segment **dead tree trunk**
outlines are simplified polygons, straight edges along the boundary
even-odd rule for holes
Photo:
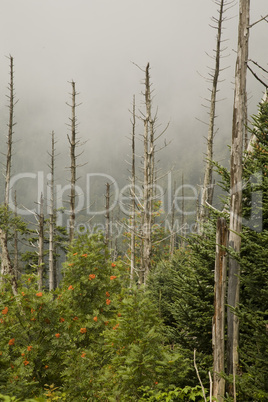
[[[201,202],[199,214],[199,231],[202,232],[202,228],[205,221],[208,215],[208,209],[205,202],[212,204],[212,174],[213,170],[212,166],[213,152],[214,128],[215,119],[216,101],[217,89],[220,71],[221,44],[222,28],[224,10],[225,0],[215,1],[220,7],[218,11],[219,15],[218,19],[212,18],[213,22],[217,22],[217,41],[215,53],[215,65],[214,72],[212,80],[212,86],[210,102],[210,113],[208,133],[207,142],[207,147],[205,172],[203,185],[201,197]]]
[[[143,147],[143,152],[142,159],[143,163],[142,172],[143,176],[141,180],[143,190],[143,194],[138,196],[132,192],[133,202],[133,209],[136,209],[136,216],[140,216],[140,229],[137,228],[137,224],[135,224],[135,237],[139,239],[140,253],[140,266],[138,270],[139,274],[139,284],[146,284],[146,281],[151,268],[152,244],[152,232],[154,213],[154,200],[156,200],[156,178],[155,153],[161,149],[156,149],[156,142],[164,133],[168,126],[159,134],[155,135],[156,128],[157,112],[152,117],[152,104],[150,76],[150,67],[148,62],[145,70],[142,71],[145,73],[145,85],[144,98],[145,110],[139,117],[143,124],[143,133],[142,137]],[[132,188],[135,188],[135,181],[132,180]],[[131,176],[135,177],[135,169]],[[163,148],[167,145],[165,141]],[[135,155],[135,152],[133,152],[133,159]]]
[[[175,216],[175,196],[176,186],[176,182],[174,182],[173,197],[173,199],[171,211],[171,225],[170,244],[169,250],[170,254],[170,260],[172,260],[175,248],[175,243],[176,235],[174,230]]]
[[[134,279],[135,263],[135,233],[136,219],[135,208],[136,210],[135,189],[136,176],[135,167],[135,141],[136,119],[136,113],[135,96],[133,96],[133,100],[132,121],[132,136],[131,140],[132,148],[132,152],[131,175],[131,211],[130,228],[131,232],[130,247],[130,287],[132,284]]]
[[[71,82],[72,88],[72,95],[71,93],[72,100],[72,104],[67,106],[70,106],[72,111],[72,117],[70,118],[71,138],[68,136],[70,147],[70,152],[71,164],[70,168],[71,174],[70,184],[71,182],[70,199],[70,208],[69,231],[69,241],[72,242],[74,238],[75,224],[75,201],[76,195],[75,191],[76,179],[76,144],[77,146],[76,131],[77,126],[76,109],[77,105],[76,102],[76,98],[77,94],[74,81]]]
[[[107,181],[106,186],[106,193],[105,197],[106,201],[105,210],[106,211],[105,216],[106,223],[105,226],[105,243],[110,250],[110,247],[110,207],[110,185]]]
[[[9,122],[8,126],[7,145],[6,165],[5,180],[5,205],[8,209],[9,199],[10,187],[11,169],[12,155],[13,133],[13,128],[16,123],[14,123],[14,107],[16,103],[15,101],[14,86],[14,68],[13,57],[11,56],[9,57],[10,63],[10,74],[9,93],[8,97],[9,101]]]
[[[18,233],[17,228],[15,225],[14,232],[14,261],[13,259],[14,272],[16,280],[18,280],[19,274],[19,260],[18,255],[19,257],[18,244]],[[15,206],[14,214],[16,218],[17,216],[17,203],[16,190],[14,193],[14,208]]]
[[[247,150],[248,146],[248,115],[248,107],[247,90],[245,93],[245,111],[244,109],[245,117],[245,124],[244,141],[244,150]]]
[[[144,163],[143,172],[144,176],[143,189],[143,220],[142,224],[143,248],[143,263],[142,270],[144,274],[143,281],[145,285],[151,266],[152,242],[151,236],[152,220],[152,204],[153,184],[152,180],[154,176],[153,168],[154,150],[154,138],[153,121],[151,111],[151,89],[149,69],[149,62],[146,67],[145,76],[145,99],[146,113],[144,117],[144,132],[143,136],[144,150]]]
[[[217,222],[216,243],[215,273],[214,276],[214,313],[212,329],[213,359],[213,395],[217,398],[218,402],[223,402],[225,393],[225,379],[219,374],[225,372],[225,316],[226,294],[226,282],[227,260],[228,232],[226,221],[224,218],[218,218]]]
[[[185,205],[184,182],[184,176],[182,173],[182,198],[181,215],[181,235],[182,233],[181,242],[181,247],[184,248],[185,246],[185,235],[184,231],[186,222],[185,216],[186,217]]]
[[[10,74],[9,93],[8,97],[9,101],[9,121],[8,125],[7,146],[6,164],[5,179],[5,197],[4,204],[6,208],[7,218],[8,220],[8,211],[10,188],[11,169],[12,155],[13,134],[14,120],[14,107],[16,103],[15,101],[14,86],[14,72],[13,57],[11,56],[9,57],[10,63]],[[8,247],[8,222],[6,222],[4,226],[1,230],[1,247],[2,251],[1,272],[1,276],[8,274],[11,275],[11,278],[13,293],[17,293],[17,286],[16,275],[13,267],[11,263]]]
[[[55,142],[54,131],[52,131],[52,135],[51,154],[49,154],[51,158],[50,169],[50,194],[49,217],[49,289],[50,291],[55,289],[54,277],[55,277],[54,251],[54,234],[55,218],[54,195],[54,184],[55,162]]]
[[[43,286],[43,279],[44,259],[44,201],[43,194],[41,194],[40,199],[40,213],[37,215],[38,219],[38,269],[37,267],[38,273],[38,287],[39,291],[41,291]]]
[[[238,255],[240,254],[241,242],[240,234],[242,229],[242,166],[243,144],[245,125],[245,105],[246,77],[248,54],[249,18],[250,0],[240,0],[239,8],[238,45],[235,76],[235,84],[233,116],[231,156],[231,178],[230,186],[231,190],[230,209],[230,224],[229,247]],[[233,396],[236,401],[235,376],[239,360],[238,353],[239,331],[239,318],[233,313],[232,308],[236,308],[239,302],[240,280],[240,265],[236,258],[230,258],[229,265],[228,292],[228,297],[227,304],[230,306],[227,311],[227,374],[233,374],[234,381],[228,392]]]

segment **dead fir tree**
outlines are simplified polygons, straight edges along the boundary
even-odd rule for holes
[[[154,204],[157,198],[156,193],[156,182],[157,174],[155,160],[156,153],[168,145],[165,141],[163,147],[156,149],[156,142],[166,131],[169,125],[169,124],[159,133],[156,136],[157,124],[157,110],[153,115],[152,110],[152,91],[150,79],[150,66],[148,62],[145,70],[141,70],[145,73],[144,85],[145,89],[143,94],[145,111],[140,113],[139,117],[143,124],[143,132],[142,136],[143,148],[143,157],[142,155],[143,165],[142,170],[143,178],[142,182],[143,192],[142,203],[139,203],[139,207],[141,218],[141,223],[139,233],[139,237],[141,241],[141,254],[140,275],[139,282],[145,284],[151,268],[152,247],[153,243],[152,234],[152,226],[154,218]]]
[[[182,172],[181,181],[181,205],[180,212],[181,214],[180,225],[177,230],[175,230],[177,226],[175,219],[176,205],[177,207],[176,196],[176,181],[174,181],[173,190],[173,199],[171,207],[171,220],[170,241],[169,250],[170,256],[170,260],[172,260],[176,247],[185,248],[185,230],[186,222],[185,215],[186,217],[185,205],[184,182],[184,175]],[[179,240],[176,239],[179,237]]]
[[[241,246],[242,216],[242,168],[243,144],[245,125],[245,104],[246,78],[248,55],[249,22],[250,0],[240,0],[239,7],[238,41],[235,74],[235,83],[233,113],[231,152],[230,173],[230,216],[229,239],[229,248],[239,257]],[[233,375],[233,384],[230,384],[229,393],[234,396],[234,401],[236,401],[236,391],[235,380],[239,359],[238,352],[239,330],[239,320],[233,309],[237,308],[239,303],[240,281],[240,265],[237,258],[232,258],[232,252],[229,261],[228,286],[228,295],[227,302],[228,306],[227,313],[227,374]]]
[[[223,375],[225,372],[225,318],[226,296],[227,257],[228,237],[228,230],[225,218],[219,217],[217,221],[216,236],[216,253],[215,260],[214,283],[214,312],[212,328],[213,361],[213,394],[217,399],[218,402],[223,402],[225,393],[225,380]]]
[[[213,145],[215,134],[215,128],[216,108],[218,88],[219,78],[220,72],[226,68],[220,68],[220,65],[222,54],[227,48],[222,48],[222,38],[223,24],[226,19],[224,16],[225,12],[229,9],[233,1],[229,2],[225,0],[214,0],[215,4],[219,7],[218,12],[218,17],[212,17],[213,25],[209,25],[213,28],[217,30],[215,55],[213,57],[215,64],[214,68],[210,74],[209,72],[209,78],[207,81],[212,83],[210,99],[208,131],[206,156],[205,171],[201,195],[201,199],[199,211],[199,232],[202,232],[203,225],[208,216],[209,210],[207,204],[211,205],[213,197],[213,180],[212,176],[213,170],[212,162],[213,158]]]
[[[152,230],[155,215],[158,213],[154,211],[154,204],[157,199],[156,190],[157,185],[156,181],[157,177],[157,173],[155,161],[155,154],[168,145],[165,141],[163,147],[156,147],[156,142],[167,130],[169,123],[161,132],[156,135],[157,125],[157,111],[153,116],[152,109],[152,93],[150,79],[150,66],[149,62],[144,70],[136,65],[145,75],[144,85],[146,90],[141,94],[144,98],[144,111],[139,110],[139,114],[136,114],[135,96],[133,99],[132,122],[131,149],[132,149],[130,186],[127,186],[129,193],[125,198],[129,199],[128,206],[129,210],[127,214],[129,218],[124,224],[129,235],[130,233],[130,277],[134,282],[134,275],[137,275],[139,285],[145,284],[151,268],[151,262],[153,241]],[[143,134],[141,134],[141,141],[143,149],[142,155],[138,155],[141,161],[141,175],[136,175],[136,147],[135,142],[136,120],[142,121],[143,127]],[[136,255],[138,255],[138,259],[136,261]]]
[[[14,63],[13,58],[10,54],[9,58],[10,64],[10,80],[8,88],[9,90],[9,95],[7,95],[9,102],[8,109],[9,107],[9,121],[8,125],[7,146],[6,162],[5,177],[5,192],[4,205],[6,209],[6,219],[8,219],[8,212],[10,189],[11,170],[12,162],[13,129],[16,123],[14,121],[14,108],[17,102],[15,101],[14,82]],[[17,287],[16,274],[12,265],[8,248],[8,222],[4,222],[0,230],[0,242],[2,251],[1,272],[1,279],[3,275],[9,274],[11,278],[13,293],[16,294],[17,292]]]
[[[14,235],[14,255],[13,264],[16,280],[18,280],[19,274],[19,250],[18,245],[19,241],[18,236],[18,231],[16,227],[15,226]],[[14,215],[16,219],[18,217],[17,212],[17,198],[16,191],[14,191]]]
[[[136,239],[139,238],[140,240],[140,234],[136,225],[136,208],[140,211],[141,201],[138,197],[135,190],[136,182],[136,120],[136,102],[135,95],[133,95],[133,100],[131,114],[131,119],[130,119],[132,128],[131,133],[130,141],[131,145],[131,162],[126,161],[130,166],[129,172],[130,176],[128,180],[130,184],[127,187],[130,193],[126,197],[129,201],[128,210],[127,214],[128,218],[124,223],[126,233],[130,234],[129,241],[129,250],[130,258],[126,253],[126,258],[128,258],[130,263],[130,287],[132,287],[135,278],[135,274],[139,276],[141,270],[136,267]],[[125,204],[124,207],[125,210]]]
[[[130,191],[131,207],[130,228],[131,232],[130,245],[130,286],[133,284],[135,268],[135,257],[136,253],[135,248],[135,237],[136,207],[135,193],[136,175],[136,168],[135,145],[136,123],[136,106],[135,95],[133,95],[132,122],[132,127],[131,146],[132,150],[131,167],[131,187]]]
[[[142,260],[143,264],[141,268],[143,273],[143,281],[145,284],[151,267],[152,241],[152,199],[153,199],[154,157],[155,146],[154,141],[154,132],[155,118],[152,117],[152,101],[151,96],[150,69],[149,62],[146,67],[145,76],[145,91],[144,95],[146,112],[143,119],[144,126],[143,141],[144,147],[143,164],[144,162],[143,171],[143,202],[142,225],[143,248],[142,252],[143,256]]]
[[[41,291],[43,287],[43,282],[44,260],[44,225],[45,221],[44,216],[44,198],[42,192],[40,196],[39,209],[39,213],[36,213],[35,216],[38,223],[38,230],[37,228],[38,236],[38,252],[37,250],[38,258],[37,272],[38,278],[38,287],[39,291]]]
[[[182,182],[181,180],[182,186],[182,190],[181,197],[182,201],[181,206],[181,227],[180,231],[181,235],[180,245],[183,249],[185,246],[186,228],[187,223],[186,216],[185,201],[184,182],[184,175],[182,172]]]
[[[233,120],[231,155],[231,166],[230,185],[231,189],[230,208],[230,224],[229,247],[239,257],[241,246],[242,216],[242,184],[243,162],[243,141],[245,128],[246,124],[245,107],[247,75],[247,68],[252,72],[248,64],[249,30],[258,23],[264,20],[266,21],[267,16],[263,17],[257,21],[250,25],[250,0],[240,0],[239,7],[238,44],[235,77],[235,92],[234,97]],[[234,396],[234,401],[236,402],[236,375],[239,363],[239,355],[238,351],[239,341],[239,319],[232,309],[238,308],[240,296],[240,266],[239,261],[231,256],[229,260],[228,290],[227,303],[227,374],[233,375],[233,384],[229,384],[229,394]],[[253,137],[247,147],[248,152],[254,139]],[[267,89],[267,84],[261,81],[261,82]],[[255,78],[258,78],[255,73]]]
[[[30,246],[34,249],[37,256],[37,264],[33,264],[31,265],[33,269],[37,269],[37,277],[38,289],[41,291],[43,287],[43,283],[44,261],[44,255],[45,233],[45,227],[44,204],[44,197],[42,192],[39,200],[37,203],[37,211],[30,210],[24,207],[29,213],[33,215],[36,221],[33,225],[36,227],[35,231],[35,235],[30,241]]]
[[[56,144],[54,131],[52,131],[51,136],[51,153],[49,153],[50,159],[50,166],[49,164],[50,172],[49,195],[49,259],[48,257],[49,263],[49,291],[54,290],[56,286],[55,281],[55,275],[54,244],[55,222],[56,221],[55,210],[54,190],[55,184],[55,144]]]
[[[14,107],[18,101],[15,100],[14,81],[14,61],[12,56],[10,54],[9,58],[10,64],[10,82],[8,87],[9,91],[9,95],[7,95],[9,102],[9,121],[8,125],[7,146],[6,162],[5,181],[5,198],[4,203],[7,208],[9,204],[10,188],[11,171],[12,161],[13,136],[13,129],[16,124],[14,121]]]
[[[111,186],[109,182],[107,182],[106,185],[105,204],[105,243],[110,251],[111,247],[111,233],[110,228],[111,224],[110,213],[110,197],[111,199],[110,188]]]
[[[77,172],[77,158],[82,154],[78,155],[76,153],[76,149],[78,145],[81,145],[80,141],[77,137],[77,125],[76,108],[81,105],[76,103],[76,98],[78,94],[76,91],[76,85],[74,81],[71,81],[72,90],[71,97],[72,101],[71,105],[67,103],[67,104],[71,109],[71,117],[69,118],[70,122],[69,126],[71,131],[71,136],[67,135],[70,147],[70,157],[71,161],[70,170],[71,175],[70,182],[70,208],[69,231],[69,241],[72,242],[74,238],[75,230],[75,208],[76,192]]]
[[[131,282],[134,278],[134,271],[138,274],[138,281],[140,285],[146,283],[146,279],[150,270],[151,263],[152,243],[152,235],[151,231],[152,225],[152,203],[154,170],[153,172],[155,147],[154,140],[154,127],[156,116],[153,120],[151,108],[152,103],[151,94],[150,74],[149,73],[150,67],[148,62],[145,70],[137,66],[145,75],[145,91],[143,94],[145,101],[145,112],[141,112],[139,118],[143,123],[144,128],[142,133],[143,153],[142,157],[143,163],[142,172],[143,176],[141,182],[143,190],[143,197],[137,196],[135,186],[136,182],[135,163],[135,139],[136,121],[135,98],[133,98],[132,123],[132,135],[131,139],[132,155],[131,163],[130,196],[131,205],[130,206],[130,218],[126,228],[131,232],[130,254],[131,252],[130,262],[131,266],[130,271]],[[140,240],[140,264],[139,268],[135,266],[135,237]],[[136,209],[140,217],[139,227],[136,227]]]
[[[170,256],[170,260],[172,260],[174,254],[176,239],[176,234],[174,229],[175,219],[175,195],[176,187],[176,183],[174,180],[173,191],[173,198],[171,210],[171,224],[170,241],[169,250]]]

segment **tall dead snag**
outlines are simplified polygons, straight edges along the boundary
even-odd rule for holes
[[[35,215],[38,222],[38,264],[37,268],[38,280],[38,287],[39,291],[41,291],[43,286],[43,280],[44,260],[44,200],[43,195],[41,192],[40,201],[40,213]]]
[[[131,232],[130,245],[130,287],[132,284],[134,279],[135,263],[135,224],[136,219],[135,208],[136,210],[135,191],[136,174],[135,169],[135,141],[136,119],[136,113],[135,94],[133,97],[132,124],[132,134],[131,143],[132,151],[131,174],[131,192],[130,196],[131,202],[131,211],[130,228]]]
[[[105,222],[106,220],[105,227],[105,243],[109,249],[111,244],[110,233],[110,184],[108,181],[106,184],[106,190],[105,201],[106,199],[105,208]]]
[[[145,284],[151,265],[152,243],[152,201],[153,196],[154,174],[154,127],[155,119],[152,118],[151,107],[152,106],[150,76],[149,71],[150,67],[148,62],[146,67],[145,76],[145,94],[144,92],[146,112],[143,120],[144,126],[143,141],[144,147],[143,164],[144,162],[143,171],[143,202],[142,227],[143,249],[143,256],[142,261],[143,265],[141,268],[144,276],[143,281]]]
[[[54,251],[54,242],[55,218],[54,185],[55,163],[55,138],[54,131],[52,131],[52,135],[51,140],[52,140],[51,149],[51,154],[49,153],[51,159],[50,166],[50,198],[49,203],[50,201],[49,208],[49,291],[55,289],[55,284],[54,280],[55,276]]]
[[[8,220],[8,211],[10,188],[11,169],[12,155],[13,134],[14,120],[14,107],[16,103],[15,101],[14,84],[14,68],[13,57],[9,55],[10,65],[10,82],[8,87],[9,91],[9,95],[6,96],[9,100],[9,121],[8,125],[7,146],[6,162],[5,179],[5,196],[4,203],[6,210],[6,216]],[[1,272],[1,276],[8,274],[11,276],[12,287],[15,295],[17,291],[16,275],[12,266],[8,248],[8,223],[3,221],[0,236],[0,242],[2,251]]]
[[[77,157],[76,152],[76,147],[79,142],[76,137],[77,137],[77,126],[76,109],[79,105],[76,104],[76,97],[78,94],[75,87],[75,83],[73,80],[71,83],[72,87],[72,91],[71,95],[72,101],[72,105],[66,104],[71,107],[71,118],[69,118],[70,122],[71,136],[67,135],[69,141],[70,147],[70,152],[71,164],[70,168],[71,176],[70,182],[71,187],[70,192],[70,209],[69,230],[69,240],[71,243],[74,238],[75,226],[75,201],[76,197],[75,188],[77,179],[76,174],[77,165],[76,161]]]
[[[213,153],[213,142],[215,134],[214,131],[215,116],[216,106],[216,100],[218,89],[217,90],[218,84],[220,71],[220,62],[222,50],[221,48],[222,40],[222,26],[224,19],[224,6],[227,4],[225,0],[215,0],[215,2],[219,7],[218,13],[219,13],[218,18],[213,17],[212,21],[218,25],[212,27],[217,29],[217,36],[215,54],[215,65],[213,74],[209,74],[212,78],[208,80],[212,82],[212,86],[210,100],[210,107],[207,142],[207,146],[205,171],[202,191],[201,198],[201,203],[199,213],[199,231],[202,232],[202,228],[205,221],[208,215],[208,209],[206,203],[212,204],[212,186],[213,188],[212,179],[212,175],[213,169],[212,165]]]
[[[185,233],[186,217],[185,204],[184,187],[184,175],[182,172],[182,191],[181,198],[182,196],[181,213],[181,232],[182,236],[181,237],[181,241],[180,243],[182,248],[186,247],[185,246]]]
[[[130,287],[132,287],[134,279],[134,273],[138,274],[138,270],[135,266],[136,264],[135,260],[136,254],[136,241],[138,237],[140,238],[138,230],[136,226],[136,208],[140,209],[141,205],[141,201],[137,197],[135,188],[136,182],[136,161],[135,146],[136,124],[136,104],[135,95],[133,95],[132,111],[130,111],[132,117],[131,120],[132,129],[130,138],[131,142],[131,162],[129,162],[131,169],[129,170],[130,174],[129,181],[129,186],[127,186],[129,192],[126,197],[129,198],[128,213],[128,219],[125,224],[127,232],[129,236],[129,250],[130,258],[129,256],[130,266]],[[139,275],[141,272],[139,269]],[[140,277],[141,280],[141,274]]]
[[[141,157],[143,166],[141,167],[142,175],[139,181],[142,188],[137,195],[135,192],[136,188],[136,181],[135,162],[135,126],[136,122],[135,101],[134,97],[132,116],[133,114],[132,129],[132,168],[131,173],[132,175],[130,189],[130,218],[127,226],[131,234],[131,279],[135,271],[139,274],[138,284],[145,284],[151,268],[152,246],[152,232],[154,216],[158,214],[154,211],[154,203],[157,198],[156,189],[156,178],[155,153],[168,145],[164,142],[163,148],[156,148],[156,141],[164,134],[168,127],[168,123],[163,131],[155,135],[156,130],[157,112],[152,116],[152,93],[150,79],[150,67],[148,62],[145,70],[141,70],[145,73],[145,78],[144,82],[145,90],[142,94],[144,98],[145,111],[140,111],[138,118],[143,124],[143,134],[141,134],[143,149],[143,153]],[[135,268],[135,250],[139,256],[139,266]],[[139,221],[139,226],[136,222]]]
[[[18,241],[18,231],[16,227],[15,226],[14,235],[14,258],[13,262],[14,272],[16,280],[18,280],[19,274],[19,260]],[[16,219],[17,217],[17,203],[16,190],[14,193],[14,205],[15,209],[14,210],[14,215]]]
[[[175,246],[176,234],[174,230],[175,216],[175,195],[176,187],[176,183],[174,180],[173,198],[173,200],[171,210],[171,224],[170,243],[169,249],[170,255],[170,260],[172,260],[175,248]]]
[[[213,395],[217,398],[218,402],[223,402],[225,393],[225,381],[221,374],[225,372],[225,316],[226,294],[226,283],[227,261],[228,231],[226,221],[225,219],[219,217],[217,221],[216,242],[215,272],[214,275],[214,313],[212,329],[213,359]]]
[[[244,141],[244,150],[247,150],[249,142],[248,141],[248,101],[247,90],[245,93],[245,111],[244,109],[245,117],[245,124]]]
[[[246,78],[248,54],[249,20],[250,0],[240,0],[239,6],[238,44],[235,75],[235,84],[233,114],[233,120],[232,131],[230,185],[231,190],[230,207],[230,224],[229,247],[238,255],[240,254],[241,242],[240,234],[242,229],[242,166],[243,144],[245,125],[245,104]],[[235,379],[236,371],[239,360],[238,352],[239,330],[239,319],[231,309],[237,307],[239,302],[240,280],[240,265],[237,259],[230,257],[229,264],[228,291],[228,297],[227,302],[228,306],[227,315],[227,371],[228,375],[233,374],[234,382],[230,387],[229,392],[234,395],[236,401]]]
[[[5,200],[4,202],[6,207],[8,207],[9,201],[10,186],[11,170],[12,155],[13,133],[13,127],[15,126],[14,119],[14,107],[17,102],[15,102],[14,83],[14,66],[13,57],[9,55],[10,65],[10,82],[8,87],[9,91],[9,95],[7,95],[9,102],[9,121],[8,125],[7,146],[6,162],[5,183]]]

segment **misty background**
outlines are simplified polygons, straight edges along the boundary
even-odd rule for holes
[[[9,76],[9,54],[14,57],[14,73],[16,97],[19,101],[15,108],[13,174],[25,172],[49,171],[48,167],[51,142],[50,133],[54,130],[57,142],[56,149],[56,182],[64,186],[68,183],[69,150],[67,136],[69,119],[71,111],[65,102],[70,102],[71,80],[76,81],[77,101],[81,106],[77,109],[78,129],[84,152],[76,163],[85,165],[78,169],[79,186],[84,187],[86,174],[102,173],[111,175],[121,187],[125,185],[129,174],[127,162],[130,152],[131,114],[133,94],[136,95],[137,109],[143,109],[142,86],[144,74],[134,63],[143,68],[150,62],[150,72],[154,90],[154,107],[158,109],[158,120],[161,124],[160,131],[169,123],[168,131],[159,141],[160,148],[166,142],[173,141],[159,155],[163,171],[167,171],[173,166],[172,179],[179,181],[183,171],[186,183],[197,186],[203,181],[203,163],[206,144],[207,127],[197,119],[208,122],[207,110],[202,104],[208,105],[204,99],[211,97],[208,89],[212,86],[201,76],[208,77],[209,67],[214,67],[214,62],[206,53],[212,56],[216,43],[216,30],[210,27],[212,16],[217,17],[217,5],[211,0],[45,0],[1,0],[0,51],[0,135],[1,153],[5,153],[8,116],[7,100]],[[215,140],[215,159],[228,166],[231,137],[234,77],[237,41],[238,4],[234,3],[233,7],[226,11],[223,35],[223,47],[227,47],[220,68],[226,68],[221,74],[219,87],[216,126],[218,130]],[[264,20],[250,30],[250,52],[249,57],[267,69],[268,25]],[[248,72],[248,116],[257,113],[258,104],[263,95],[264,87]],[[18,201],[30,207],[37,194],[36,181],[28,181],[19,185]],[[251,0],[251,23],[268,13],[267,0]],[[3,199],[4,180],[1,176],[1,203]],[[105,193],[104,180],[99,185],[98,191]],[[137,136],[142,133],[142,123],[137,129]],[[5,164],[5,156],[1,155],[1,162]]]

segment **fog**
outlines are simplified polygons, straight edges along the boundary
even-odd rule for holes
[[[0,102],[1,152],[5,152],[6,124],[8,120],[7,100],[9,75],[9,60],[5,57],[10,54],[14,57],[16,94],[19,101],[15,108],[14,149],[14,168],[13,173],[47,171],[48,156],[46,151],[50,149],[50,133],[54,129],[57,140],[57,180],[65,186],[66,174],[63,167],[68,166],[67,125],[71,110],[66,104],[70,98],[70,81],[74,80],[79,94],[77,102],[82,104],[77,110],[81,142],[86,141],[79,163],[87,163],[77,174],[83,176],[87,173],[108,173],[118,181],[125,180],[128,174],[125,160],[130,150],[128,137],[131,131],[130,112],[133,94],[137,95],[137,107],[142,108],[142,89],[143,73],[135,64],[143,68],[150,62],[152,83],[155,91],[154,106],[158,108],[158,118],[163,127],[169,122],[166,140],[173,142],[159,155],[164,169],[174,165],[174,172],[185,172],[188,181],[201,181],[207,127],[198,120],[208,121],[207,111],[202,105],[209,96],[209,85],[202,77],[207,75],[214,62],[206,53],[212,55],[215,47],[216,30],[209,26],[212,16],[217,16],[217,7],[212,0],[46,0],[1,0]],[[225,52],[226,58],[222,59],[222,67],[230,67],[222,72],[219,96],[216,125],[219,129],[215,139],[215,159],[227,162],[231,133],[235,53],[237,38],[238,4],[226,12],[228,19],[224,25]],[[267,47],[268,24],[264,21],[252,27],[250,34],[250,58],[267,68]],[[264,89],[249,73],[248,89],[249,93],[249,114],[255,114]],[[251,22],[255,21],[268,13],[267,0],[256,0],[251,2]],[[31,194],[31,189],[27,187],[27,194]]]

